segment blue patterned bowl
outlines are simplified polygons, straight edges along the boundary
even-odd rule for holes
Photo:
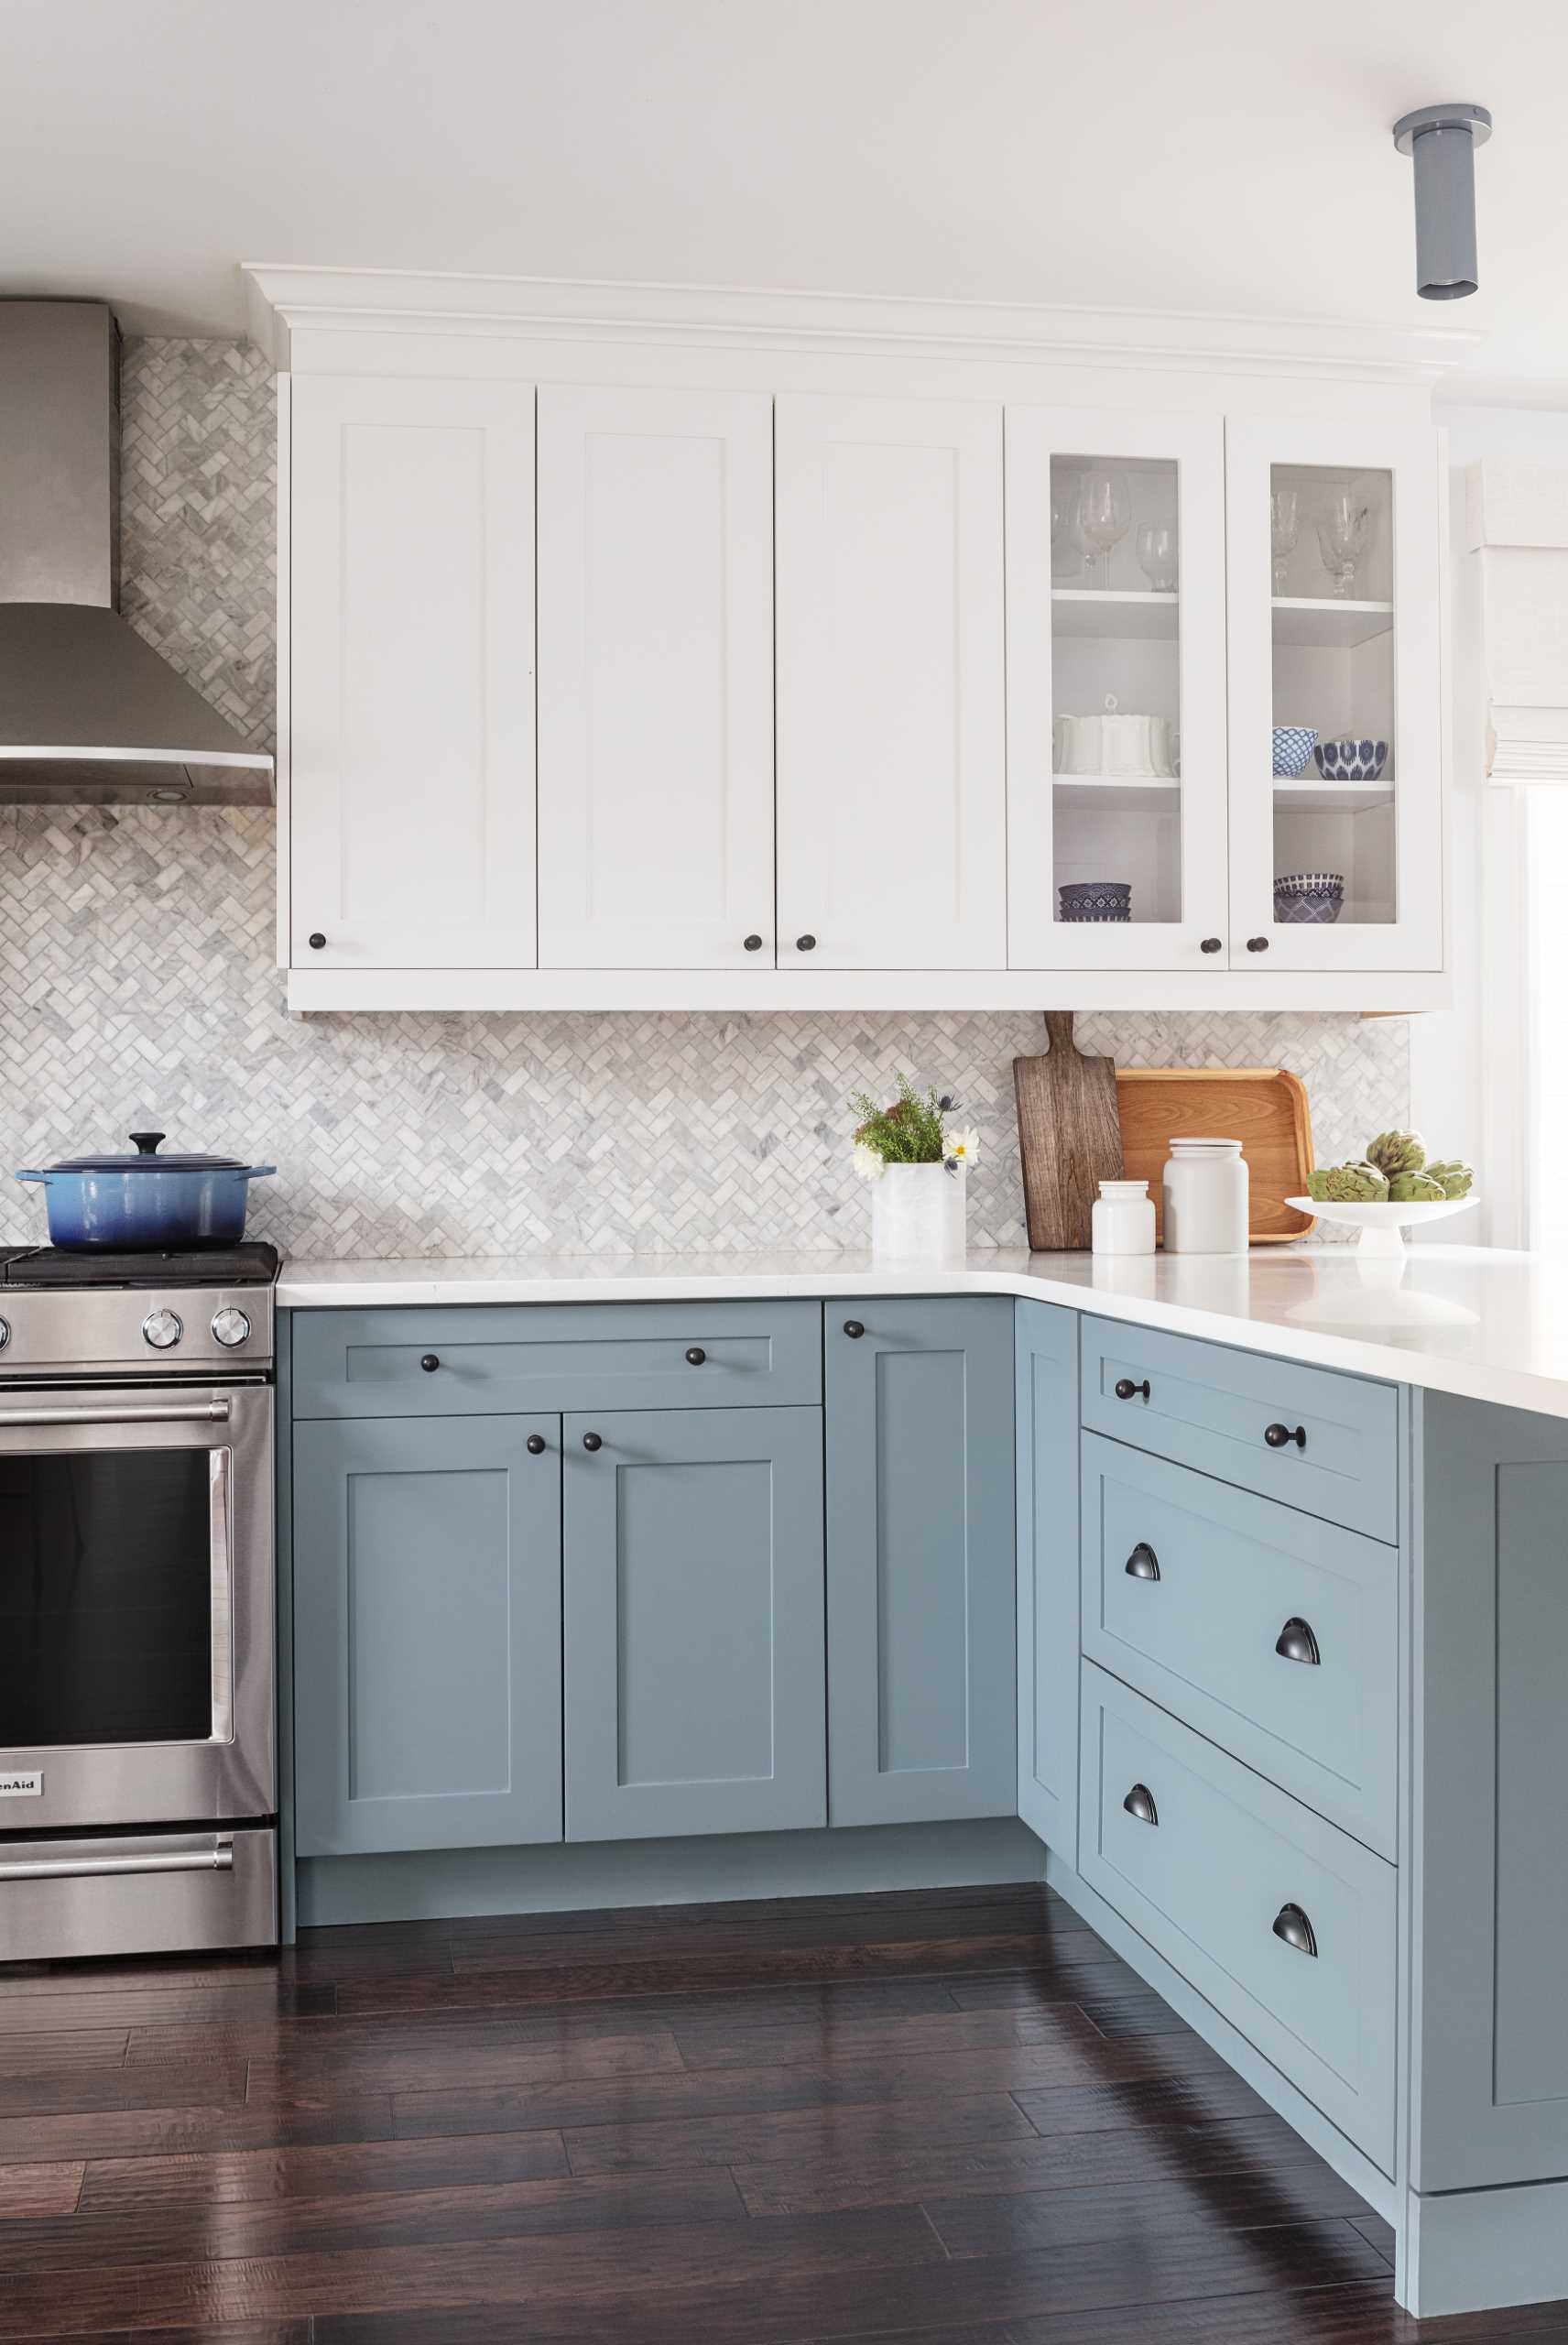
[[[1376,780],[1383,773],[1388,749],[1388,741],[1363,738],[1326,741],[1318,746],[1313,754],[1318,771],[1326,780]]]
[[[1304,770],[1318,737],[1315,727],[1293,726],[1275,726],[1272,731],[1272,773],[1274,778],[1295,778]]]
[[[1058,889],[1061,920],[1065,922],[1130,922],[1131,883],[1101,881],[1062,884]]]
[[[1274,915],[1277,923],[1329,925],[1337,922],[1343,909],[1345,884],[1342,875],[1329,873],[1296,873],[1277,878],[1274,889]]]

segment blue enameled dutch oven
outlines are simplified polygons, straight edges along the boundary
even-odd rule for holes
[[[182,1248],[234,1245],[243,1238],[250,1182],[276,1172],[275,1165],[244,1165],[239,1160],[204,1155],[157,1155],[163,1133],[132,1132],[136,1155],[107,1155],[68,1160],[48,1169],[17,1172],[16,1179],[45,1185],[50,1244],[64,1249],[175,1250]]]

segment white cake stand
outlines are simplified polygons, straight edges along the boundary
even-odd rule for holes
[[[1300,1195],[1285,1200],[1292,1208],[1329,1223],[1354,1227],[1360,1232],[1357,1250],[1360,1256],[1401,1260],[1407,1253],[1402,1231],[1409,1227],[1421,1227],[1469,1209],[1479,1202],[1479,1194],[1474,1192],[1461,1198],[1422,1203],[1325,1203]]]

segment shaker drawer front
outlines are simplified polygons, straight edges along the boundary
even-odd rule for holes
[[[1080,1870],[1084,1879],[1258,2050],[1386,2173],[1393,2173],[1397,1871],[1087,1661],[1083,1665]]]
[[[505,1305],[305,1312],[294,1314],[294,1416],[300,1418],[430,1416],[593,1409],[816,1404],[822,1397],[821,1306],[812,1301],[767,1301],[680,1303]]]
[[[1396,1857],[1398,1554],[1388,1546],[1096,1435],[1083,1435],[1083,1648],[1094,1660],[1390,1860]]]
[[[1398,1539],[1397,1395],[1394,1386],[1088,1316],[1083,1319],[1081,1386],[1083,1426],[1384,1541]]]

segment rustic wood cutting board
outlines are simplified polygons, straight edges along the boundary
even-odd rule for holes
[[[1083,1249],[1091,1244],[1091,1210],[1100,1180],[1119,1177],[1124,1155],[1114,1061],[1079,1053],[1073,1042],[1073,1013],[1044,1013],[1051,1050],[1045,1055],[1016,1058],[1013,1063],[1029,1247],[1037,1250]]]
[[[1286,1196],[1303,1194],[1313,1161],[1309,1107],[1305,1087],[1295,1074],[1279,1069],[1117,1069],[1116,1080],[1126,1177],[1147,1178],[1162,1237],[1161,1173],[1172,1135],[1239,1138],[1249,1172],[1249,1238],[1254,1245],[1279,1242],[1309,1233],[1315,1221],[1286,1205]]]

